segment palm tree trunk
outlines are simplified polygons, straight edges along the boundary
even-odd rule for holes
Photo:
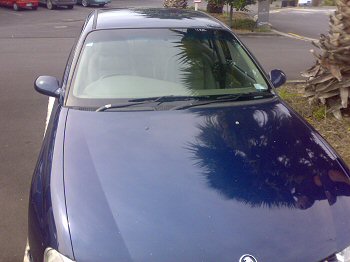
[[[312,43],[321,51],[318,55],[314,50],[310,50],[315,56],[317,60],[315,65],[302,74],[308,78],[307,85],[305,89],[305,95],[310,98],[310,101],[318,100],[327,105],[328,111],[333,113],[336,118],[341,119],[341,111],[345,108],[349,108],[350,84],[350,0],[338,0],[337,5],[337,10],[330,18],[330,30],[327,36],[323,35],[322,34],[318,43]]]
[[[229,5],[230,9],[229,20],[229,25],[231,29],[233,26],[233,5],[231,2]]]
[[[164,3],[164,7],[171,8],[186,8],[187,6],[187,0],[165,0]]]

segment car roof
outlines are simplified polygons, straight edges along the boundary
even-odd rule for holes
[[[93,19],[92,30],[101,29],[124,28],[198,28],[224,28],[224,26],[217,20],[202,12],[190,10],[157,8],[149,8],[147,9],[103,9],[97,10],[88,18]]]

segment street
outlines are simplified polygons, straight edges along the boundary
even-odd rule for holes
[[[242,40],[262,65],[266,72],[269,72],[273,69],[280,69],[286,73],[288,80],[302,80],[301,72],[313,65],[314,59],[309,50],[313,47],[310,42],[278,36],[266,36],[256,37],[240,36]]]
[[[328,30],[329,15],[333,13],[335,9],[334,7],[328,7],[326,8],[288,8],[275,10],[271,12],[270,17],[270,22],[275,29],[282,32],[294,34],[310,38],[317,39],[319,38],[320,34],[327,34]]]
[[[0,262],[16,262],[22,260],[26,241],[27,223],[27,204],[31,177],[40,148],[43,135],[47,108],[47,97],[34,92],[33,83],[36,77],[40,75],[52,75],[60,79],[70,50],[86,16],[96,8],[86,8],[76,5],[72,11],[63,9],[50,11],[43,7],[39,7],[38,11],[26,11],[16,12],[6,8],[0,8],[0,66],[1,70],[0,101],[0,141],[2,148],[0,155],[1,168],[0,181],[0,206],[1,210],[0,219]],[[240,37],[261,63],[267,72],[274,68],[279,68],[285,71],[290,80],[300,79],[300,72],[313,64],[314,60],[309,51],[312,47],[310,42],[275,35],[259,36],[249,36]],[[293,14],[284,11],[271,15],[271,21],[277,29],[287,33],[291,32],[313,38],[317,38],[319,33],[327,29],[326,15],[316,14],[322,22],[322,27],[315,22],[309,23],[311,27],[305,26],[305,21],[301,19],[296,22],[290,28],[288,22]],[[163,0],[119,0],[111,3],[109,7],[162,7]],[[305,19],[310,20],[306,14]],[[301,31],[296,30],[297,26]]]

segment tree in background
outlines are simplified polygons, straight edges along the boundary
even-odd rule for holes
[[[242,11],[246,12],[249,11],[246,7],[249,5],[255,4],[257,2],[254,0],[226,0],[227,3],[230,7],[232,5],[235,10],[238,11]]]
[[[249,11],[246,7],[249,5],[254,4],[257,2],[254,0],[225,0],[225,3],[229,6],[230,12],[230,27],[232,27],[233,23],[233,12],[234,8],[236,11]]]
[[[164,3],[164,7],[171,8],[169,7],[174,8],[186,8],[188,4],[187,1],[188,0],[165,0]]]
[[[317,57],[316,65],[304,72],[303,76],[308,78],[305,90],[305,95],[310,98],[310,102],[319,100],[323,104],[327,105],[329,112],[333,113],[337,119],[342,119],[341,110],[349,107],[350,71],[350,0],[339,0],[337,3],[337,10],[330,18],[330,29],[328,37],[322,34],[318,43],[312,43],[321,50],[321,54],[316,54],[314,50],[312,50],[313,54]]]
[[[223,8],[225,4],[225,0],[207,0],[208,4],[207,2],[207,11],[210,13],[221,13],[223,12]]]

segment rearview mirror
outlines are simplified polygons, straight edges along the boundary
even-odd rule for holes
[[[275,88],[282,86],[285,82],[286,82],[287,78],[284,72],[278,69],[275,69],[270,72],[270,79]]]
[[[59,97],[61,92],[61,88],[59,86],[59,82],[57,79],[57,78],[50,76],[41,76],[37,78],[34,84],[34,87],[36,91],[42,94],[53,97]]]

